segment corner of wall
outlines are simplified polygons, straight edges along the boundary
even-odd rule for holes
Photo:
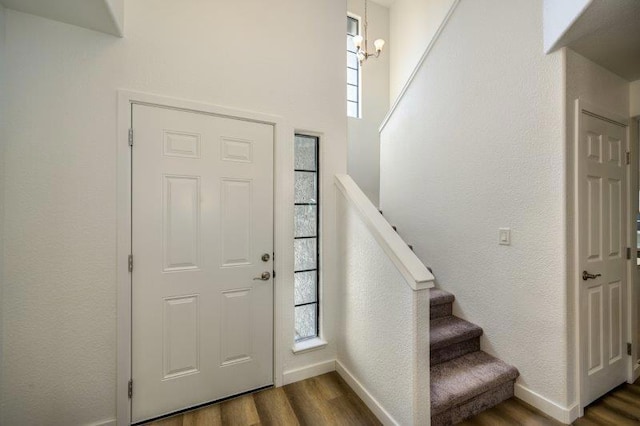
[[[114,35],[121,37],[125,36],[124,35],[124,0],[105,0],[105,5],[110,15],[114,25],[117,29]]]

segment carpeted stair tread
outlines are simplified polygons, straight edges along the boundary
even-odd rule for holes
[[[431,415],[434,416],[468,401],[477,396],[517,378],[519,374],[517,369],[481,351],[477,351],[431,367]]]
[[[434,288],[430,288],[430,305],[431,307],[435,306],[449,303],[453,303],[455,299],[454,295],[443,290]]]
[[[482,328],[476,325],[455,316],[447,316],[447,317],[432,319],[430,322],[430,347],[431,351],[437,350],[445,347],[481,336],[483,332]]]

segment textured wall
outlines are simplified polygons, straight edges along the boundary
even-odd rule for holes
[[[393,103],[410,76],[428,45],[453,4],[454,0],[395,0],[390,9],[390,26],[391,32],[390,37],[392,45],[390,53],[391,60],[390,65],[390,102]]]
[[[566,50],[566,145],[567,231],[567,289],[569,310],[568,315],[569,360],[575,360],[575,342],[574,335],[577,324],[573,321],[575,314],[575,288],[576,273],[573,260],[575,255],[573,248],[575,236],[574,204],[575,184],[574,173],[575,153],[574,149],[575,135],[575,100],[579,98],[599,106],[604,109],[625,117],[629,117],[629,82],[567,48]],[[570,368],[568,383],[568,401],[577,403],[577,391],[575,377],[579,373]]]
[[[454,313],[485,328],[482,348],[517,367],[522,375],[518,383],[562,406],[567,404],[567,323],[566,304],[564,104],[562,54],[545,55],[542,46],[542,0],[461,0],[444,31],[382,134],[381,155],[381,208],[426,265],[433,267],[437,285],[456,294]],[[511,227],[512,246],[497,245],[499,227]]]
[[[348,118],[348,173],[377,207],[379,203],[379,166],[380,162],[379,135],[379,127],[389,108],[389,77],[390,55],[393,47],[389,40],[389,9],[372,2],[368,2],[368,12],[370,51],[374,40],[380,37],[386,41],[383,52],[379,58],[372,58],[365,62],[361,70],[362,102],[362,118]],[[348,11],[362,18],[361,31],[364,32],[364,2],[357,0],[348,0],[347,5]]]
[[[346,367],[391,416],[400,425],[420,424],[414,423],[416,406],[413,402],[413,393],[418,387],[413,375],[415,359],[414,345],[417,334],[428,336],[428,319],[417,324],[416,302],[419,292],[414,292],[374,238],[352,205],[340,194],[338,198],[338,241],[340,281],[339,311],[338,316],[340,324],[337,343],[338,349],[337,360]],[[428,348],[421,355],[428,368]],[[428,302],[425,297],[423,311],[428,313]],[[427,405],[426,398],[422,403],[422,407]]]
[[[335,359],[333,312],[335,301],[335,247],[333,174],[346,172],[345,61],[345,2],[282,1],[127,0],[126,5],[127,34],[122,39],[14,11],[7,11],[7,50],[10,111],[8,115],[5,179],[6,267],[2,303],[4,321],[1,396],[3,406],[0,425],[75,425],[115,418],[116,335],[116,90],[121,88],[195,100],[282,116],[290,126],[323,133],[323,248],[325,320],[324,334],[330,344],[324,349],[298,355],[293,355],[293,277],[280,277],[279,309],[285,321],[282,329],[274,331],[282,338],[282,361],[285,371]]]

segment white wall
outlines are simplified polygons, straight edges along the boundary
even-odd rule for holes
[[[353,376],[397,425],[426,424],[425,419],[429,417],[428,382],[421,388],[421,379],[427,379],[429,372],[429,321],[428,290],[416,291],[410,288],[406,281],[375,239],[352,204],[340,192],[337,210],[339,238],[338,243],[340,292],[338,345],[337,362]],[[422,377],[413,375],[417,364]],[[414,401],[414,391],[421,396],[422,400]]]
[[[6,25],[5,16],[5,8],[0,4],[0,301],[4,300],[3,299],[4,275],[4,248],[5,242],[4,219],[5,202],[4,197],[4,176],[5,164],[4,164],[6,140],[5,135],[5,128],[7,108],[6,84],[6,74],[5,70],[6,62],[5,35],[5,29]],[[3,307],[1,301],[0,304],[0,367],[4,359],[3,338],[5,331],[3,325]],[[1,399],[0,402],[0,418],[2,417],[3,407]],[[3,383],[3,375],[1,367],[0,369],[0,383]]]
[[[555,403],[561,411],[567,407],[567,309],[566,304],[564,100],[562,53],[545,55],[542,46],[542,0],[461,0],[440,37],[381,135],[381,208],[426,265],[433,267],[437,286],[455,294],[454,313],[483,327],[482,348],[518,368],[521,374],[518,383],[518,392],[533,391]],[[497,245],[499,227],[511,227],[512,246]]]
[[[387,41],[380,57],[367,60],[361,68],[361,106],[362,114],[361,118],[348,118],[348,173],[377,207],[379,203],[379,127],[389,108],[389,81],[390,51],[394,48],[389,41],[389,9],[376,3],[368,2],[368,30],[371,50],[373,40],[381,38]],[[348,11],[362,18],[360,31],[364,33],[364,2],[360,0],[347,0],[347,7]]]
[[[330,342],[327,348],[299,355],[293,355],[293,278],[287,274],[278,274],[277,310],[281,312],[284,327],[276,331],[283,343],[281,361],[286,372],[335,358],[335,216],[333,174],[346,172],[345,59],[345,3],[290,0],[270,3],[254,0],[240,2],[212,1],[130,0],[126,1],[127,33],[122,39],[14,11],[7,11],[7,77],[9,81],[5,180],[6,271],[2,305],[4,320],[1,400],[3,407],[0,424],[85,424],[115,417],[116,339],[116,89],[121,88],[213,103],[235,108],[280,115],[291,128],[322,132],[323,266],[324,337]]]
[[[593,0],[544,0],[543,11],[544,9],[544,47],[545,51],[549,51],[587,7],[591,4]]]
[[[625,117],[629,117],[629,83],[620,77],[569,49],[564,49],[566,57],[566,179],[567,195],[566,199],[567,221],[567,276],[568,314],[569,360],[575,359],[575,329],[577,325],[573,320],[575,313],[575,283],[578,278],[574,266],[574,260],[575,252],[573,248],[575,236],[574,230],[575,224],[574,205],[575,167],[575,100],[579,98],[599,106],[603,109]],[[578,389],[570,387],[568,396],[569,402],[577,402]],[[569,370],[569,384],[576,383],[575,376],[580,372]]]
[[[454,0],[395,0],[390,9],[390,40],[392,44],[390,70],[390,102],[394,102],[413,71],[422,55],[454,2]]]
[[[630,115],[634,117],[636,116],[640,116],[640,80],[636,80],[630,84]]]

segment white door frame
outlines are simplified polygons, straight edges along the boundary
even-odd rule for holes
[[[580,331],[581,326],[580,305],[580,292],[581,278],[580,274],[579,225],[579,190],[580,180],[578,164],[579,160],[578,153],[580,138],[580,131],[583,124],[582,113],[586,112],[612,122],[625,126],[627,130],[627,148],[631,154],[630,166],[627,172],[627,211],[625,216],[626,230],[626,247],[634,247],[635,237],[630,234],[636,229],[630,226],[631,217],[635,217],[635,212],[632,208],[633,193],[632,189],[637,187],[637,182],[634,186],[632,176],[637,176],[638,165],[634,163],[634,157],[637,164],[637,155],[636,148],[630,138],[629,118],[619,115],[591,102],[578,98],[575,102],[574,131],[574,183],[573,187],[574,195],[574,270],[573,279],[575,322],[574,326],[575,340],[575,360],[576,364],[575,375],[579,416],[584,414],[584,384],[582,378],[582,337]],[[635,258],[626,261],[627,269],[627,342],[631,342],[634,346],[639,342],[634,342],[632,334],[633,326],[632,321],[633,295],[633,284],[635,277],[633,273],[636,267]],[[628,381],[632,383],[633,373],[633,356],[628,358]],[[637,210],[637,197],[635,206]]]
[[[274,250],[277,255],[274,260],[274,270],[280,272],[279,277],[286,276],[287,266],[285,259],[293,259],[293,246],[290,242],[293,236],[293,207],[289,209],[285,206],[293,206],[293,147],[294,129],[282,117],[231,108],[205,103],[125,90],[118,90],[117,167],[117,367],[116,398],[117,424],[121,426],[130,424],[131,414],[131,401],[128,397],[128,383],[131,376],[132,339],[131,318],[132,301],[131,296],[131,275],[128,270],[128,257],[131,251],[131,151],[129,145],[129,130],[131,123],[131,104],[138,104],[162,107],[268,124],[274,126]],[[283,320],[279,301],[282,297],[283,279],[274,279],[274,363],[273,370],[275,386],[282,386],[283,362],[281,327]]]
[[[632,280],[630,284],[629,304],[631,311],[630,315],[632,323],[630,329],[633,348],[633,354],[631,362],[631,382],[635,382],[640,376],[640,360],[638,360],[640,352],[638,346],[640,343],[637,339],[639,332],[640,306],[635,305],[635,310],[633,310],[634,304],[638,302],[639,297],[638,292],[638,287],[640,284],[638,281],[638,269],[637,262],[631,262],[630,268]],[[630,178],[631,182],[629,186],[631,194],[630,203],[631,201],[630,210],[634,217],[638,211],[633,209],[639,207],[639,189],[640,181],[639,158],[638,154],[640,146],[640,117],[635,117],[630,120],[630,143],[631,159]],[[632,249],[637,246],[637,236],[636,227],[634,226],[630,233]]]

